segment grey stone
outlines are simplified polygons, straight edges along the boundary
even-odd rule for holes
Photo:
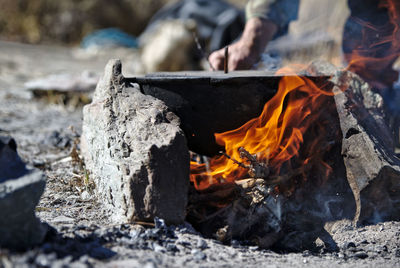
[[[197,261],[205,260],[207,257],[205,253],[197,249],[192,249],[191,251],[191,255],[192,254],[194,259]]]
[[[111,60],[106,66],[104,75],[96,87],[92,103],[84,107],[81,146],[86,167],[95,183],[98,198],[112,213],[112,220],[117,223],[137,221],[152,221],[156,217],[162,218],[169,224],[177,224],[182,222],[185,216],[189,178],[189,155],[185,137],[180,127],[180,122],[177,116],[168,110],[167,106],[161,101],[153,97],[142,94],[138,88],[127,83],[121,73],[121,64],[119,60]]]
[[[17,152],[17,146],[13,138],[4,136],[0,136],[0,182],[1,183],[7,180],[20,177],[26,174],[27,170],[24,163],[20,158]]]
[[[355,259],[356,258],[363,259],[368,258],[368,254],[364,252],[358,252],[354,254]]]
[[[309,71],[314,75],[331,75],[331,81],[334,85],[333,91],[342,134],[342,155],[346,170],[347,180],[353,193],[356,204],[356,209],[354,220],[355,224],[372,223],[387,220],[400,220],[400,209],[397,204],[400,200],[400,160],[395,156],[393,137],[385,121],[384,104],[382,96],[372,90],[370,86],[357,75],[351,72],[343,71],[324,61],[317,61],[310,65]]]
[[[0,246],[15,249],[24,249],[42,242],[47,231],[47,227],[40,222],[35,215],[35,208],[44,190],[45,184],[45,180],[44,175],[40,171],[28,169],[17,154],[16,145],[15,141],[8,137],[0,137],[0,235]]]
[[[342,145],[342,154],[346,168],[347,178],[355,198],[357,209],[354,221],[359,224],[377,222],[385,220],[400,220],[400,209],[397,204],[400,200],[400,160],[395,156],[393,138],[384,119],[384,105],[382,97],[371,90],[370,86],[355,74],[348,72],[344,72],[337,75],[337,85],[335,89],[335,100],[340,121],[340,126],[343,134]]]
[[[208,246],[205,240],[201,239],[199,239],[197,243],[197,246],[198,248],[203,250],[207,248]]]

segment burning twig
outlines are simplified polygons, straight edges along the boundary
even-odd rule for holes
[[[224,152],[220,151],[219,153],[221,154],[239,166],[243,168],[248,169],[248,173],[251,177],[256,179],[259,178],[266,180],[268,177],[270,173],[270,171],[266,164],[259,161],[258,161],[256,157],[250,154],[247,150],[242,147],[239,148],[240,157],[250,163],[250,165],[247,165],[233,158]]]
[[[239,150],[240,156],[241,158],[247,160],[247,162],[250,162],[249,170],[248,174],[254,178],[261,178],[265,179],[269,176],[270,172],[269,168],[267,167],[265,163],[260,162],[257,158],[249,153],[245,148],[241,147],[237,150]]]
[[[236,164],[243,168],[247,169],[251,169],[249,168],[251,167],[244,164],[243,163],[238,161],[227,154],[225,152],[221,151],[219,153],[235,163]]]

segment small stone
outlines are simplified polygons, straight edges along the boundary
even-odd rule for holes
[[[155,228],[162,229],[166,229],[167,227],[164,220],[157,217],[154,218]]]
[[[52,254],[47,255],[43,254],[40,254],[36,257],[35,262],[38,266],[43,267],[49,266],[56,258],[56,254],[54,253]]]
[[[368,254],[364,252],[360,251],[361,252],[356,252],[354,255],[355,258],[358,258],[363,259],[368,258]]]
[[[74,256],[66,256],[66,257],[62,259],[62,261],[64,264],[68,264],[71,263],[74,258],[72,257]],[[83,261],[82,261],[83,257],[82,259],[83,256],[80,258],[79,257],[79,261],[81,262],[85,262]],[[87,262],[88,259],[87,259],[86,259],[85,263],[86,261]],[[87,255],[84,255],[85,256],[87,257]]]
[[[143,268],[157,268],[157,265],[155,263],[151,262],[147,262],[144,266]]]
[[[237,240],[233,240],[231,241],[231,245],[233,248],[237,248],[241,246],[240,242]]]
[[[80,194],[82,195],[80,196],[82,200],[87,201],[91,199],[91,195],[88,193],[90,192],[84,191]]]
[[[164,253],[167,251],[165,248],[160,245],[156,243],[153,243],[153,249],[155,252]]]
[[[46,163],[42,160],[40,159],[35,159],[32,161],[32,165],[37,168],[44,168]]]
[[[347,249],[351,248],[355,248],[356,246],[354,242],[348,242],[345,244],[345,248]]]
[[[84,263],[88,263],[89,260],[89,256],[85,254],[86,255],[82,255],[79,259],[80,262]],[[70,256],[66,257],[67,258]]]
[[[205,240],[201,239],[200,238],[197,242],[197,247],[203,250],[207,248],[208,246]]]
[[[101,259],[107,259],[115,255],[116,253],[109,249],[99,246],[92,249],[91,250],[89,254],[92,258]]]
[[[84,268],[91,267],[88,264],[77,261],[69,263],[65,263],[65,265],[64,266],[60,266],[63,267],[79,268]]]
[[[207,256],[206,255],[205,253],[197,249],[193,249],[191,252],[192,256],[193,254],[194,260],[198,261],[205,260]]]
[[[250,245],[249,250],[255,251],[259,249],[259,247],[257,246],[251,246]]]
[[[51,222],[56,223],[73,223],[74,221],[74,219],[63,215],[62,215],[60,216],[59,216],[51,220]]]
[[[175,244],[169,243],[168,245],[167,243],[166,250],[170,252],[175,252],[179,251],[179,250]]]

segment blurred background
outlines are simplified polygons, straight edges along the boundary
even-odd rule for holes
[[[244,7],[248,0],[112,0],[0,0],[0,95],[7,104],[14,98],[23,98],[29,101],[33,98],[64,105],[70,110],[74,110],[91,101],[91,96],[108,60],[112,58],[119,58],[122,62],[124,76],[131,77],[161,71],[208,70],[209,66],[206,60],[210,52],[231,42],[240,35],[244,22]],[[287,33],[274,40],[269,44],[261,62],[253,68],[272,71],[291,63],[306,65],[315,60],[326,60],[338,66],[346,66],[342,51],[342,38],[345,23],[350,13],[347,0],[300,0],[300,6],[297,20],[291,22]],[[394,97],[391,95],[385,99],[393,100],[390,106],[400,114],[400,93]],[[190,2],[197,5],[183,7],[183,4]],[[395,68],[400,70],[400,60],[396,61]],[[395,87],[400,90],[400,79]]]
[[[132,35],[137,36],[143,31],[153,15],[161,8],[167,4],[173,4],[178,0],[115,0],[111,1],[103,0],[68,0],[64,1],[44,0],[0,0],[0,38],[3,40],[23,42],[34,44],[44,43],[74,45],[78,45],[84,36],[96,30],[111,27],[116,27]],[[245,5],[246,0],[228,0],[227,2],[231,3],[240,8]]]
[[[31,44],[40,44],[87,48],[91,44],[86,40],[97,30],[106,29],[111,27],[127,34],[135,40],[142,34],[154,14],[166,5],[171,5],[179,1],[173,0],[68,0],[64,1],[44,0],[0,0],[0,40],[26,43]],[[322,58],[338,64],[341,60],[341,41],[344,22],[349,14],[346,0],[301,0],[298,20],[291,23],[288,34],[271,44],[269,49],[279,54],[284,64],[288,62],[294,62],[306,63],[312,59]],[[195,64],[186,62],[171,66],[167,64],[156,64],[152,66],[148,63],[137,63],[135,73],[141,73],[155,71],[175,71],[183,69],[200,69]],[[239,10],[243,10],[247,0],[226,0]],[[146,51],[145,46],[150,44],[153,36],[146,39],[147,44],[132,45],[131,48],[139,48]],[[164,34],[161,43],[168,42],[168,30],[163,29]],[[190,31],[197,27],[185,21],[185,27]],[[207,43],[202,43],[204,52],[209,53]],[[139,55],[144,61],[148,60],[146,55]],[[154,45],[147,54],[153,55]],[[176,47],[184,47],[178,40]],[[187,34],[187,38],[193,41],[193,36]],[[186,46],[193,46],[192,42],[187,42]],[[193,60],[188,57],[187,61]],[[176,29],[175,25],[171,27]]]

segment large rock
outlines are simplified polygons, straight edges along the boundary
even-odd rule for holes
[[[105,206],[112,211],[113,222],[152,221],[156,216],[165,219],[167,223],[175,224],[183,221],[185,217],[189,179],[189,155],[185,137],[179,126],[180,122],[177,116],[168,110],[163,102],[152,97],[142,94],[138,88],[128,86],[121,73],[121,64],[119,60],[111,60],[106,66],[104,76],[97,86],[92,103],[84,107],[83,115],[82,152],[86,166],[95,182],[98,196]]]
[[[356,224],[372,223],[387,220],[400,220],[400,209],[398,205],[400,201],[400,159],[395,155],[393,137],[385,121],[384,102],[381,95],[372,91],[371,87],[356,74],[346,71],[340,71],[334,66],[322,61],[312,63],[311,72],[317,75],[331,74],[334,87],[334,96],[342,134],[342,155],[346,170],[347,179],[353,192],[356,204],[356,212],[354,218]]]
[[[15,141],[8,137],[0,137],[0,247],[5,247],[18,250],[27,248],[42,242],[47,230],[46,226],[41,223],[35,215],[35,208],[44,190],[45,184],[45,179],[42,173],[36,170],[28,170],[17,153]]]
[[[357,212],[354,220],[358,223],[368,223],[386,220],[400,220],[400,209],[398,205],[400,201],[400,161],[394,153],[393,138],[384,120],[383,105],[383,98],[378,94],[373,92],[368,84],[363,81],[356,75],[345,71],[340,78],[339,87],[346,88],[343,92],[336,88],[335,100],[343,134],[342,153],[347,172],[347,178],[354,194],[357,206]]]

